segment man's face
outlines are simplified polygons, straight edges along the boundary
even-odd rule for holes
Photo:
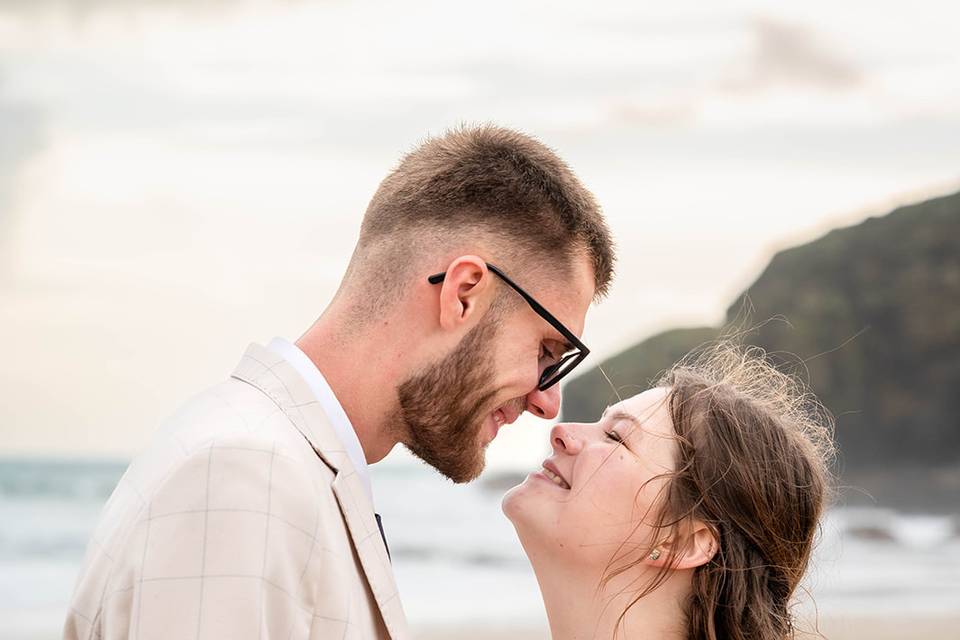
[[[398,387],[400,412],[410,451],[455,482],[467,482],[477,477],[484,468],[486,449],[503,425],[512,423],[525,410],[545,419],[555,418],[560,406],[559,384],[544,391],[537,390],[541,372],[551,361],[545,354],[563,352],[563,337],[519,298],[503,312],[491,311],[442,359],[411,376]],[[585,261],[578,263],[562,285],[529,292],[576,335],[581,334],[586,312],[594,293],[591,267]],[[503,296],[518,295],[504,284]]]

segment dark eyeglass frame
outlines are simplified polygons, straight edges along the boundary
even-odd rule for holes
[[[567,340],[568,344],[574,351],[567,353],[556,363],[545,368],[541,374],[537,390],[544,391],[556,384],[580,364],[590,352],[589,348],[581,341],[552,314],[510,278],[500,269],[493,264],[485,263],[488,269],[500,278],[523,298],[535,313],[536,313],[553,327]],[[447,272],[442,272],[428,277],[428,283],[433,284],[438,284],[444,281]],[[562,368],[569,362],[565,369]]]

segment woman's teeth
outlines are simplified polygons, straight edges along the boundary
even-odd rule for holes
[[[545,466],[542,471],[543,471],[544,475],[556,484],[561,487],[568,490],[572,487],[562,478],[547,468]]]
[[[506,423],[505,416],[502,411],[498,409],[493,414],[493,418],[498,427],[501,427]]]

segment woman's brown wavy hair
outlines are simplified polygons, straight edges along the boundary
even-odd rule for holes
[[[657,539],[682,540],[688,524],[695,519],[711,527],[720,548],[709,563],[694,569],[691,596],[685,610],[687,633],[689,640],[782,640],[795,637],[790,605],[808,565],[832,483],[829,469],[833,453],[831,417],[799,381],[773,367],[762,350],[723,343],[684,359],[665,373],[656,386],[669,389],[668,400],[677,443],[675,466],[658,501]],[[641,590],[631,605],[660,585],[670,574],[669,562]],[[611,562],[605,582],[636,564],[635,554],[628,562]]]

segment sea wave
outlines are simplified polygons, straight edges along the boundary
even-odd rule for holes
[[[442,480],[431,468],[419,467],[378,467],[371,469],[377,510],[382,516],[407,614],[422,623],[463,621],[477,615],[478,604],[496,596],[504,622],[530,622],[543,614],[535,579],[511,524],[500,511],[501,494],[523,476],[489,474],[480,482],[458,486]],[[123,461],[85,461],[20,460],[0,462],[0,619],[50,619],[51,638],[55,636],[88,540],[106,500],[124,470]],[[879,508],[835,508],[826,517],[809,578],[810,591],[820,612],[872,613],[893,611],[955,611],[960,598],[960,528],[955,514],[917,515]]]

